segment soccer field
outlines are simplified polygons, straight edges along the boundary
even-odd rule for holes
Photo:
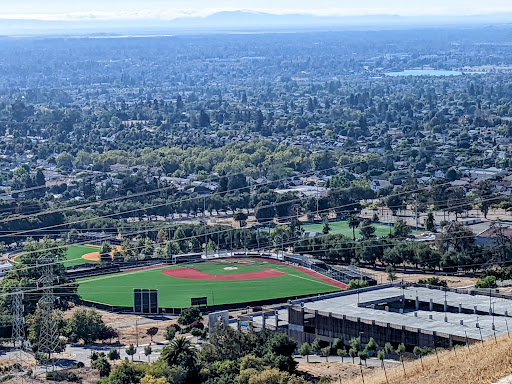
[[[336,222],[329,222],[330,230],[329,234],[341,234],[349,238],[353,238],[353,232],[351,228],[349,228],[347,221],[340,221]],[[383,237],[389,235],[393,228],[389,226],[377,223],[371,223],[376,228],[375,235],[379,237]],[[304,231],[309,232],[313,232],[322,233],[323,224],[309,224],[303,226]],[[357,238],[361,237],[359,230],[360,226],[355,232]],[[412,234],[420,233],[420,231],[413,230]]]
[[[340,291],[342,285],[313,272],[266,260],[253,259],[233,259],[212,261],[190,265],[171,266],[99,276],[79,280],[79,293],[84,300],[109,305],[131,307],[133,303],[133,288],[158,289],[160,306],[171,308],[189,308],[191,297],[208,297],[208,306],[243,303]]]

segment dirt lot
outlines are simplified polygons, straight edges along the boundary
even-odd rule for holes
[[[96,384],[100,379],[98,371],[91,368],[87,368],[75,369],[77,368],[69,370],[82,378],[82,384]],[[26,377],[28,376],[20,377],[16,377],[10,380],[4,382],[8,383],[26,383],[30,384],[41,383],[47,383],[51,381],[45,380],[45,374],[38,374],[37,377]]]
[[[158,318],[127,314],[123,314],[108,312],[109,311],[98,310],[107,326],[110,326],[114,328],[119,332],[121,345],[137,344],[137,329],[139,334],[138,343],[141,344],[146,344],[150,342],[150,339],[146,332],[149,328],[154,327],[160,328],[158,332],[153,339],[154,342],[163,342],[164,340],[165,328],[171,325],[177,323],[177,316],[171,320],[167,320],[163,318]],[[80,308],[88,308],[86,307],[76,307],[69,310],[64,313],[64,318],[69,319],[76,310]],[[112,340],[115,344],[118,340]]]
[[[317,378],[329,376],[333,379],[332,383],[344,383],[345,381],[361,377],[361,372],[360,367],[361,366],[347,363],[335,362],[331,363],[327,362],[318,362],[304,363],[300,362],[298,366],[298,371],[306,373]],[[363,375],[370,374],[374,369],[363,366]]]
[[[396,281],[404,280],[406,282],[417,282],[421,279],[423,280],[427,279],[431,277],[437,277],[443,280],[447,281],[449,287],[456,288],[465,287],[470,286],[475,284],[478,279],[469,277],[457,276],[448,276],[436,275],[425,273],[404,273],[399,271],[395,271]],[[379,284],[383,283],[384,284],[389,282],[388,277],[388,273],[384,271],[365,268],[361,268],[362,271],[375,275],[376,279]]]

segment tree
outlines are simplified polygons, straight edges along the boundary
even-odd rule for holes
[[[393,236],[399,239],[404,239],[408,237],[412,232],[412,228],[408,225],[406,224],[405,220],[404,220],[400,218],[395,221],[393,229]]]
[[[312,349],[317,353],[321,351],[321,340],[319,339],[315,339],[312,344]]]
[[[69,171],[73,168],[73,164],[74,158],[73,156],[66,152],[62,152],[56,159],[56,163],[58,167]]]
[[[406,349],[404,344],[402,343],[397,347],[396,351],[398,354],[403,367],[404,375],[406,374],[404,362],[403,357],[403,355]]]
[[[423,352],[421,348],[419,346],[415,346],[413,350],[414,355],[418,358],[419,356],[421,363],[423,371],[424,369],[424,364],[423,366],[422,356]]]
[[[241,210],[237,210],[233,216],[233,219],[239,223],[239,227],[242,228],[242,222],[246,222],[247,218],[248,220],[248,215],[242,211]]]
[[[256,206],[254,212],[256,219],[261,223],[267,223],[273,220],[275,216],[275,207],[272,205],[267,201],[260,201]]]
[[[449,190],[447,202],[447,208],[449,212],[454,212],[456,216],[456,221],[458,220],[458,216],[463,213],[471,209],[471,205],[466,195],[465,191],[461,188],[455,188]]]
[[[355,229],[359,227],[360,223],[360,222],[359,218],[355,215],[354,215],[350,217],[348,221],[349,228],[351,228],[353,232],[353,238],[354,242],[356,240]]]
[[[99,252],[100,256],[100,263],[103,265],[107,265],[111,263],[112,259],[111,255],[112,247],[108,242],[103,242]]]
[[[426,219],[425,218],[424,226],[427,231],[431,232],[435,232],[435,223],[434,216],[433,212],[429,212]]]
[[[111,349],[107,354],[108,359],[112,361],[121,359],[120,358],[120,355],[118,350],[116,349]]]
[[[366,350],[367,350],[370,356],[376,355],[375,354],[376,352],[379,347],[377,343],[375,341],[373,337],[370,337],[370,338],[366,346]]]
[[[351,280],[348,285],[347,288],[347,290],[351,290],[364,288],[368,286],[368,282],[365,280]]]
[[[140,380],[140,384],[167,384],[168,382],[166,378],[164,377],[158,377],[158,378],[152,375],[147,374]]]
[[[303,343],[299,350],[299,352],[301,355],[302,356],[306,356],[308,364],[309,362],[309,354],[310,356],[312,352],[312,348],[310,344],[306,342],[304,343]]]
[[[76,341],[83,340],[85,344],[90,344],[96,340],[101,338],[106,330],[106,326],[100,314],[94,309],[79,309],[74,312],[71,318],[68,322],[66,328],[67,333],[70,335],[70,339]]]
[[[492,198],[494,194],[493,191],[493,185],[488,179],[479,183],[474,195],[478,198],[480,211],[483,213],[485,218],[487,218],[488,213],[490,206],[494,203]]]
[[[391,343],[389,343],[389,342],[385,344],[384,349],[386,353],[388,356],[394,353],[394,349]]]
[[[152,350],[151,346],[145,346],[144,348],[144,352],[145,356],[149,357],[148,358],[148,362],[150,362],[150,356],[152,352]]]
[[[178,319],[178,324],[185,326],[187,326],[191,324],[196,321],[201,321],[202,317],[201,313],[199,309],[194,307],[190,307],[192,308],[184,308],[181,313]]]
[[[209,127],[210,125],[210,116],[203,110],[201,110],[199,115],[198,117],[198,121],[199,127]]]
[[[43,325],[43,312],[38,308],[34,314],[27,316],[27,323],[29,332],[28,337],[32,350],[38,355],[42,356],[46,354],[48,358],[51,358],[51,353],[53,352],[57,353],[62,352],[65,348],[65,344],[60,341],[59,337],[63,326],[62,313],[58,311],[53,313],[52,321],[54,326],[60,331],[56,334],[49,335],[52,337],[51,343],[55,348],[52,350],[42,350],[40,345],[41,337],[41,332]]]
[[[336,350],[343,348],[343,342],[338,338],[336,338],[333,340],[332,347],[335,351]]]
[[[169,345],[164,347],[161,353],[161,358],[166,361],[169,367],[178,365],[190,371],[195,367],[197,355],[197,351],[195,347],[191,343],[191,342],[183,337],[178,337],[173,339]]]
[[[128,356],[131,356],[132,363],[134,358],[133,356],[137,353],[137,350],[133,344],[130,344],[129,347],[127,347],[125,351]]]
[[[344,349],[337,349],[337,355],[342,358],[342,362],[343,364],[343,359],[347,354],[347,350],[343,348]]]
[[[359,231],[361,235],[363,240],[368,240],[374,237],[376,229],[375,228],[372,224],[370,220],[366,219],[365,219]]]
[[[173,340],[177,332],[177,331],[176,327],[167,327],[165,333],[165,339],[169,341]]]
[[[454,168],[450,168],[446,173],[446,179],[447,179],[452,182],[460,178],[460,172],[459,172]]]
[[[51,262],[53,275],[54,295],[54,303],[57,309],[67,310],[70,302],[77,300],[77,285],[68,277],[64,264],[56,261],[64,261],[64,244],[45,237],[42,241],[35,241],[30,238],[25,243],[23,257],[19,257],[5,276],[0,283],[3,294],[0,298],[0,306],[4,309],[10,312],[13,290],[18,287],[30,291],[24,294],[23,302],[25,314],[31,314],[35,312],[41,291],[37,289],[41,278],[43,269],[38,267],[39,262],[38,259],[42,256],[47,256]],[[31,287],[35,292],[30,292]]]
[[[360,360],[360,365],[362,361],[364,361],[366,366],[367,366],[367,360],[369,356],[368,352],[365,350],[358,352],[358,356]]]
[[[330,227],[329,222],[327,218],[325,218],[323,222],[322,234],[327,235],[330,231]]]
[[[150,327],[146,332],[146,334],[150,336],[150,340],[152,344],[153,341],[153,337],[158,333],[158,327]]]
[[[497,284],[496,280],[497,280],[495,276],[487,276],[482,279],[478,280],[475,285],[475,288],[497,288]]]
[[[141,379],[144,375],[143,369],[135,364],[124,361],[123,363],[115,367],[110,375],[108,379],[108,384],[130,384],[139,383]]]
[[[349,355],[352,359],[353,360],[353,364],[355,364],[355,357],[359,356],[358,355],[358,351],[354,348],[350,348],[349,351]]]
[[[402,196],[397,194],[393,194],[389,196],[388,196],[385,201],[387,207],[391,210],[393,215],[396,215],[398,211],[404,209],[405,207],[404,201]]]
[[[469,228],[460,223],[455,222],[451,222],[444,227],[442,232],[436,237],[436,245],[441,254],[444,254],[450,251],[465,253],[469,252],[472,248],[474,243],[474,234]]]
[[[92,365],[93,368],[98,370],[101,378],[106,377],[110,375],[111,371],[111,365],[105,357],[101,357],[93,362]]]
[[[326,359],[326,362],[328,362],[328,357],[330,354],[331,349],[328,345],[327,347],[322,348],[321,353],[322,351],[322,357],[323,355]]]
[[[385,372],[386,382],[389,383],[388,379],[387,374],[386,368],[384,363],[385,355],[386,355],[385,351],[382,350],[378,352],[377,357],[381,362],[381,366]]]
[[[388,265],[386,268],[386,272],[388,273],[388,281],[393,282],[395,279],[396,281],[396,274],[394,273],[394,269],[392,265]]]

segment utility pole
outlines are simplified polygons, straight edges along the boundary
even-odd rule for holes
[[[419,217],[418,219],[418,210],[417,197],[415,194],[415,225],[417,230],[419,226],[418,221]]]

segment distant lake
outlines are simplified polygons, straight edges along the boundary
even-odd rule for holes
[[[439,70],[405,70],[401,72],[391,72],[385,73],[386,76],[395,77],[418,76],[459,76],[465,74],[461,71]]]

